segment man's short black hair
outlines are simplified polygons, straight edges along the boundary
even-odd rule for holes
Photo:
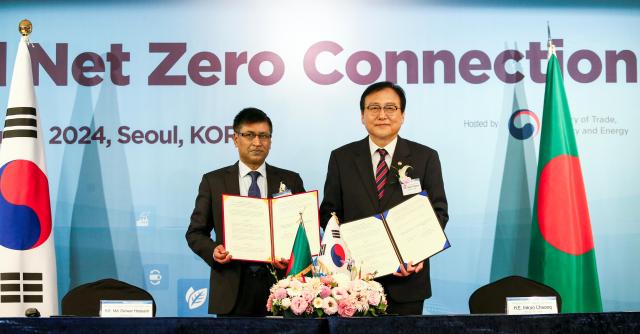
[[[375,93],[384,89],[389,88],[393,89],[400,98],[400,109],[404,114],[406,103],[406,99],[404,91],[400,86],[391,82],[387,81],[383,81],[372,84],[365,89],[361,96],[360,101],[360,109],[363,114],[365,107],[365,98],[369,95]]]
[[[249,124],[264,122],[268,122],[270,133],[273,133],[272,123],[269,117],[262,110],[252,107],[242,109],[235,117],[233,123],[233,128],[235,132],[239,132],[242,125]]]

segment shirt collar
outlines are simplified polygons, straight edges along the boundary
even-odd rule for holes
[[[247,173],[251,172],[252,170],[245,164],[240,160],[239,161],[239,173],[240,177],[243,177],[247,175]],[[266,162],[262,162],[264,163],[256,170],[264,177],[266,177]]]
[[[376,152],[377,149],[381,148],[385,149],[390,157],[393,157],[394,152],[396,147],[398,136],[397,136],[389,143],[384,147],[380,147],[374,143],[370,136],[369,137],[369,142],[370,154],[373,158],[373,156]]]

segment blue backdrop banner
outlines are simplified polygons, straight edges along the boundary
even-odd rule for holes
[[[440,153],[451,218],[446,231],[454,247],[432,259],[433,297],[425,303],[424,314],[468,313],[468,296],[481,285],[511,274],[526,275],[547,53],[547,21],[558,50],[578,144],[591,217],[604,311],[627,311],[640,309],[640,269],[635,264],[640,253],[640,224],[636,210],[640,199],[639,180],[633,176],[640,170],[640,111],[638,72],[640,5],[633,1],[526,1],[522,2],[500,1],[177,1],[6,1],[0,4],[0,101],[7,101],[14,58],[19,40],[17,22],[26,17],[33,22],[31,53],[43,132],[52,204],[60,296],[79,284],[110,276],[147,289],[156,299],[159,316],[206,315],[209,270],[206,264],[189,250],[184,237],[202,174],[237,161],[237,152],[232,142],[232,117],[244,107],[262,108],[274,121],[273,144],[267,162],[300,172],[307,189],[323,189],[330,150],[366,136],[359,114],[359,97],[366,85],[383,79],[398,82],[407,92],[406,120],[399,135],[434,148]]]

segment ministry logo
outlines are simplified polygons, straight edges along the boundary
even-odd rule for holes
[[[509,131],[511,135],[515,138],[519,140],[525,140],[531,138],[539,133],[541,124],[539,119],[537,115],[533,112],[527,109],[521,109],[515,111],[510,117],[508,124]]]

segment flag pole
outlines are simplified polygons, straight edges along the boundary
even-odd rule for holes
[[[44,154],[44,145],[37,102],[33,80],[33,74],[30,54],[28,48],[30,44],[29,37],[33,29],[32,23],[27,18],[19,21],[17,29],[21,36],[18,44],[9,91],[4,128],[2,132],[2,144],[0,148],[0,176],[3,186],[0,190],[0,197],[12,196],[21,200],[6,203],[0,207],[0,267],[2,286],[12,286],[11,291],[3,291],[0,309],[0,317],[16,317],[33,315],[39,313],[45,317],[58,315],[58,301],[57,278],[53,224],[51,216],[49,187]],[[36,214],[25,216],[22,210],[30,210]]]
[[[547,59],[551,59],[551,55],[556,55],[555,45],[553,43],[551,35],[549,21],[547,21],[548,49],[548,55]]]
[[[589,312],[602,312],[602,306],[595,254],[595,250],[586,194],[569,106],[563,84],[561,68],[556,55],[548,23],[547,30],[549,47],[539,154],[534,203],[529,258],[529,278],[551,287],[560,293],[562,299],[561,312],[566,313]]]
[[[305,235],[306,235],[306,229],[304,223],[303,214],[304,208],[303,210],[298,212],[299,214],[299,225],[302,226],[302,229]],[[313,264],[313,261],[311,267],[311,272],[313,278],[315,276],[315,272]],[[301,274],[300,276],[302,276]]]

